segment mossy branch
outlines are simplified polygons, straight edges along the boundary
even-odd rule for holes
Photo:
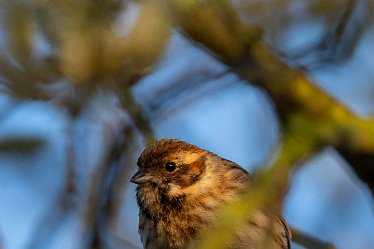
[[[243,219],[252,213],[255,209],[280,203],[288,186],[288,173],[305,158],[327,145],[333,145],[339,150],[358,152],[374,155],[374,120],[361,118],[351,111],[320,88],[301,71],[292,68],[278,58],[261,39],[261,32],[255,27],[245,24],[231,5],[229,1],[224,0],[212,1],[189,1],[173,0],[176,15],[173,16],[185,35],[210,51],[220,60],[229,66],[242,78],[265,89],[274,102],[281,122],[283,136],[279,155],[273,166],[268,170],[262,171],[242,200],[225,207],[222,211],[222,218],[217,226],[204,237],[197,248],[225,248],[229,242],[233,227],[237,227]]]
[[[174,6],[176,15],[174,17],[184,33],[192,40],[200,44],[213,53],[216,57],[229,66],[242,78],[265,89],[275,104],[280,119],[282,123],[282,130],[286,131],[292,129],[302,137],[302,143],[313,143],[318,140],[318,147],[331,145],[348,155],[348,152],[363,153],[374,156],[374,118],[361,118],[316,85],[304,72],[294,69],[279,59],[261,39],[261,33],[258,28],[245,24],[231,5],[229,1],[224,0],[214,1],[190,1],[174,0]],[[303,127],[295,127],[293,123],[295,115],[304,120]],[[356,171],[362,169],[355,162],[351,161]],[[297,130],[304,130],[301,135]],[[216,25],[209,25],[212,23],[219,23]],[[225,45],[221,45],[221,40]],[[314,136],[306,135],[310,133]]]

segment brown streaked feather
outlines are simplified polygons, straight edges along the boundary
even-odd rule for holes
[[[146,173],[152,175],[152,181],[140,184],[137,189],[137,199],[140,210],[139,231],[141,235],[141,239],[145,249],[187,249],[192,242],[200,237],[202,233],[215,223],[217,216],[217,210],[225,204],[240,198],[241,193],[249,187],[252,179],[249,173],[234,162],[222,158],[217,155],[190,144],[174,139],[163,139],[146,148],[140,156],[137,165]],[[244,226],[237,229],[236,234],[237,240],[231,244],[231,249],[247,248],[254,249],[260,245],[269,233],[273,249],[289,249],[290,234],[285,223],[281,217],[273,214],[271,215],[262,211],[257,211]],[[168,173],[164,167],[167,162],[172,162],[176,164],[176,170]]]

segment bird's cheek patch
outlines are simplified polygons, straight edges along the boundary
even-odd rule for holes
[[[196,160],[192,163],[187,165],[183,165],[181,169],[180,175],[179,173],[180,179],[179,177],[178,182],[181,187],[182,188],[190,186],[196,182],[200,179],[202,174],[205,170],[205,160],[206,160],[205,156],[200,156],[200,158]]]

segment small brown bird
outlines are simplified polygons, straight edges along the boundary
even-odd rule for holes
[[[131,182],[138,184],[136,196],[139,208],[139,230],[144,249],[188,249],[192,242],[200,238],[201,234],[215,222],[218,209],[224,205],[238,199],[243,191],[248,188],[252,179],[248,172],[235,163],[220,157],[213,153],[179,140],[173,139],[164,139],[156,142],[143,151],[138,160],[139,171],[131,178]],[[282,217],[276,214],[262,210],[257,212],[245,221],[245,225],[236,229],[235,240],[231,243],[229,248],[237,248],[260,249],[266,241],[267,248],[278,249],[290,249],[290,233]]]

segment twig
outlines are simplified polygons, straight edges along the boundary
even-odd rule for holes
[[[76,153],[75,148],[75,128],[74,130],[75,123],[75,119],[70,117],[70,121],[68,124],[68,129],[66,153],[67,160],[66,171],[66,183],[64,187],[54,203],[47,214],[44,218],[40,223],[35,231],[29,244],[26,248],[31,249],[36,249],[49,248],[49,243],[53,240],[54,234],[61,225],[68,214],[72,211],[75,206],[74,197],[75,192],[76,194],[75,179],[76,162],[75,157]]]
[[[301,231],[295,228],[291,227],[292,238],[292,242],[293,241],[298,244],[303,246],[308,249],[336,249],[336,248],[333,244],[322,241],[321,240],[316,238]]]
[[[150,144],[155,141],[155,138],[149,121],[145,116],[140,105],[136,103],[131,92],[131,88],[125,88],[121,95],[121,104],[122,102],[124,108],[129,114],[132,118],[136,126],[142,133],[145,138],[147,144]]]
[[[209,1],[202,3],[198,1],[190,1],[190,6],[183,5],[181,0],[174,7],[174,11],[179,15],[174,15],[185,34],[191,39],[203,45],[210,51],[215,54],[217,58],[227,65],[243,79],[265,89],[274,102],[282,125],[283,132],[297,133],[302,136],[308,135],[310,140],[302,139],[302,143],[315,143],[313,147],[333,146],[338,150],[343,150],[358,154],[374,155],[374,118],[361,118],[348,108],[328,94],[302,72],[289,66],[275,55],[265,42],[261,40],[255,27],[245,24],[230,3],[226,0]],[[356,171],[361,168],[352,165]]]
[[[129,175],[132,169],[131,165],[135,166],[135,160],[133,157],[137,154],[136,150],[140,147],[137,139],[140,134],[136,129],[129,116],[117,122],[114,130],[112,126],[104,124],[103,128],[104,132],[103,136],[106,140],[103,154],[96,167],[90,182],[89,197],[86,213],[85,223],[87,235],[87,240],[83,248],[110,248],[110,244],[122,244],[114,234],[111,228],[112,218],[119,217],[117,213],[120,205],[122,204],[123,192],[129,180]],[[121,181],[125,178],[126,181]]]

